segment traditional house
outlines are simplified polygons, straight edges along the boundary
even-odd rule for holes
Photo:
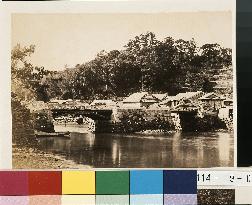
[[[153,96],[157,98],[157,99],[161,101],[165,99],[168,95],[167,93],[163,94],[152,94]]]
[[[208,107],[209,108],[215,110],[217,110],[221,108],[222,106],[223,108],[225,98],[212,92],[213,93],[208,93],[203,96],[200,98],[199,98],[200,100],[203,104],[204,108]]]
[[[159,102],[161,101],[153,95],[148,93],[149,92],[137,92],[124,99],[122,103],[123,103],[123,107],[128,108],[139,108],[144,107],[149,108],[149,106]]]
[[[194,102],[191,100],[184,100],[183,103],[180,104],[172,109],[171,110],[172,112],[179,113],[194,113],[194,111],[197,115],[197,116],[202,118],[203,116],[203,108],[200,102]]]
[[[223,103],[223,107],[221,107],[218,111],[218,117],[223,120],[229,119],[229,120],[231,119],[232,121],[233,117],[233,100],[228,98],[224,100]]]
[[[177,106],[173,109],[173,111],[180,112],[191,112],[196,111],[200,108],[199,107],[191,102],[186,102],[188,103],[184,103]]]
[[[178,104],[179,106],[179,98],[176,96],[167,96],[164,100],[159,103],[159,106],[162,107],[172,108],[177,106]]]
[[[218,111],[218,117],[223,120],[229,119],[229,120],[231,119],[232,121],[233,117],[233,106],[227,106],[220,108]]]
[[[177,99],[177,100],[181,101],[182,100],[190,100],[192,101],[197,100],[201,97],[202,97],[204,93],[201,91],[197,91],[195,92],[190,92],[180,93],[176,95]]]
[[[116,107],[116,102],[115,102],[112,100],[94,100],[90,105],[92,110],[93,109],[108,109],[108,108],[110,109]]]
[[[203,92],[199,91],[195,92],[178,93],[176,96],[166,96],[164,100],[161,102],[159,104],[160,107],[166,107],[173,108],[179,105],[184,103],[184,101],[195,101],[199,99],[203,94]]]

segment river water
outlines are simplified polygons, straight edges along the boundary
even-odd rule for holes
[[[227,132],[188,133],[156,134],[105,134],[79,133],[77,128],[75,132],[71,132],[70,139],[66,138],[47,138],[39,139],[41,145],[44,151],[61,155],[68,159],[72,160],[79,164],[82,164],[97,168],[166,168],[183,167],[187,168],[194,167],[229,167],[234,165],[234,140],[233,133]]]

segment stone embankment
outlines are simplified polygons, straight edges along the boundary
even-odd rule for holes
[[[173,113],[169,110],[159,109],[154,110],[152,109],[119,109],[115,112],[117,113],[113,112],[114,116],[112,118],[113,120],[105,126],[109,132],[122,133],[144,132],[147,131],[154,131],[156,130],[164,132],[178,131],[178,130],[195,132],[196,131],[201,132],[210,131],[214,131],[220,129],[227,129],[227,127],[223,121],[219,119],[217,115],[204,115],[200,117],[195,113]]]

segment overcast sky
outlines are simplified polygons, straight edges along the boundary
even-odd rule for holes
[[[31,57],[31,61],[34,65],[43,66],[47,69],[52,70],[62,70],[66,64],[71,67],[85,62],[94,58],[97,53],[103,49],[107,51],[115,49],[122,49],[129,39],[133,39],[137,35],[150,31],[154,32],[160,41],[165,37],[171,36],[175,39],[181,38],[185,40],[189,40],[193,37],[199,46],[206,43],[218,43],[224,47],[232,48],[232,13],[227,11],[225,12],[186,12],[149,14],[16,14],[12,15],[12,47],[18,43],[25,47],[31,44],[37,45],[35,52]]]

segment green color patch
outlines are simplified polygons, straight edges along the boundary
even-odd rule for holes
[[[122,195],[129,194],[129,171],[96,171],[96,194],[107,194]]]

